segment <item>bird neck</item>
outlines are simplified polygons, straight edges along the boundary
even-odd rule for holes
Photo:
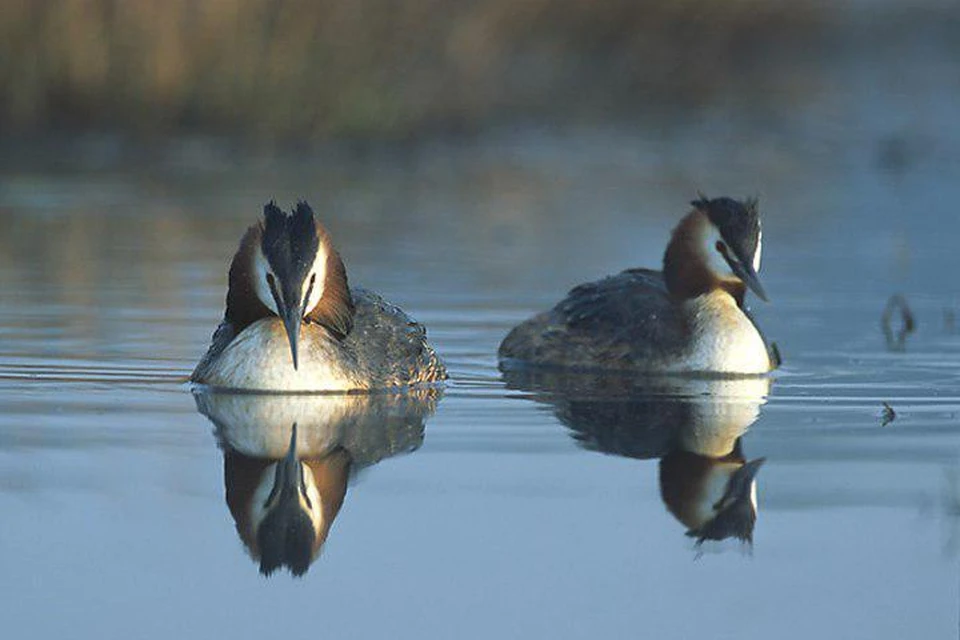
[[[318,223],[317,228],[323,253],[325,257],[323,291],[322,295],[316,306],[305,315],[304,321],[321,325],[328,329],[339,341],[345,338],[352,330],[355,311],[355,307],[350,290],[345,266],[339,254],[333,246],[328,234]]]
[[[720,289],[732,296],[742,309],[746,288],[742,282],[720,277],[710,269],[708,260],[704,252],[711,249],[703,246],[711,223],[703,213],[695,209],[680,221],[673,231],[663,258],[663,268],[664,280],[668,290],[673,297],[683,300],[695,298]]]

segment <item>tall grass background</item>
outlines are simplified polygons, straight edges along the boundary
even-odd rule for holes
[[[9,132],[119,130],[145,135],[198,131],[260,139],[318,139],[341,136],[404,137],[430,130],[467,131],[504,119],[524,116],[574,118],[675,104],[697,105],[776,60],[802,53],[824,29],[824,8],[814,2],[767,0],[117,0],[1,0],[0,13],[0,124]]]

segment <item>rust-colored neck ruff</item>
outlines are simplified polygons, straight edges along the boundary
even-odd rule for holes
[[[248,228],[241,241],[240,246],[233,258],[229,272],[225,319],[231,323],[237,333],[256,321],[275,314],[257,297],[254,286],[254,280],[257,276],[254,266],[254,257],[262,237],[262,225],[259,223]]]
[[[703,252],[712,248],[703,247],[711,222],[701,211],[695,209],[682,219],[673,232],[663,259],[663,271],[665,283],[671,295],[680,299],[691,299],[718,289],[726,291],[742,306],[746,288],[744,284],[737,280],[719,278],[709,267],[707,257]]]

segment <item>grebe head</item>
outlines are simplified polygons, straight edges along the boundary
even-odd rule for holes
[[[294,423],[288,453],[283,459],[276,461],[272,485],[265,501],[255,495],[253,507],[258,550],[260,554],[260,571],[266,576],[285,564],[294,575],[302,575],[308,568],[312,560],[315,539],[316,523],[322,520],[319,495],[314,487],[308,485],[306,466],[296,458],[296,426]]]
[[[756,477],[760,467],[765,463],[765,458],[758,458],[744,463],[730,475],[721,498],[712,505],[713,517],[698,527],[687,532],[688,536],[697,538],[698,542],[706,540],[722,540],[730,537],[734,537],[746,543],[752,543],[754,526],[757,519],[757,488]]]
[[[350,454],[338,447],[318,458],[299,458],[297,444],[297,426],[294,422],[288,450],[282,459],[266,459],[250,456],[225,447],[224,468],[227,503],[235,520],[238,533],[253,558],[259,561],[261,574],[268,576],[278,569],[286,566],[294,576],[302,576],[319,554],[345,497],[351,462]]]
[[[711,265],[716,273],[725,277],[733,276],[740,279],[764,301],[768,299],[758,278],[762,249],[762,233],[756,199],[748,199],[743,202],[724,197],[711,200],[703,197],[691,203],[706,215],[713,227],[713,231],[706,236],[707,245],[706,249],[711,258]],[[723,262],[716,260],[717,255]]]
[[[661,496],[669,511],[688,528],[687,535],[695,538],[698,546],[707,540],[721,540],[732,537],[749,544],[753,539],[753,532],[757,518],[757,475],[766,458],[759,458],[747,461],[743,458],[738,440],[733,452],[726,456],[714,458],[678,449],[664,456],[660,462],[660,482]]]
[[[762,236],[757,199],[741,201],[725,197],[710,199],[702,195],[699,199],[692,202],[694,208],[675,229],[664,258],[664,274],[669,289],[682,297],[694,297],[717,287],[727,290],[741,302],[745,287],[749,287],[764,301],[769,300],[758,276],[762,249]]]
[[[260,318],[274,315],[281,318],[289,341],[294,369],[298,364],[298,340],[301,326],[304,322],[322,325],[337,339],[342,339],[351,331],[354,309],[344,266],[325,229],[315,220],[313,212],[307,203],[299,201],[292,213],[286,214],[271,201],[264,208],[264,217],[261,223],[249,229],[242,242],[230,270],[230,289],[227,300],[227,316],[239,330]]]

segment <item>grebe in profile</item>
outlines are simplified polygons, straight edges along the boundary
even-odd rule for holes
[[[271,202],[264,207],[264,219],[247,230],[230,266],[225,316],[214,334],[212,343],[189,380],[220,388],[289,392],[318,391],[362,391],[399,387],[445,380],[446,368],[426,340],[425,328],[372,292],[348,286],[346,270],[328,234],[305,202],[298,203],[292,214],[286,214]]]
[[[650,373],[709,374],[764,374],[780,364],[775,347],[769,346],[743,305],[748,286],[763,300],[767,299],[757,275],[761,254],[761,228],[756,200],[739,201],[729,198],[708,199],[702,196],[675,228],[664,256],[662,272],[645,269],[630,269],[604,279],[575,287],[555,308],[539,314],[512,329],[499,347],[500,366],[506,370],[534,366],[630,371]]]
[[[516,398],[548,406],[581,448],[601,453],[643,460],[659,458],[660,495],[667,510],[686,527],[686,535],[695,539],[697,549],[706,542],[735,538],[751,546],[758,514],[757,476],[765,458],[747,460],[741,439],[758,419],[770,393],[772,379],[768,376],[693,377],[645,375],[624,375],[620,372],[585,372],[559,369],[533,368],[503,372],[507,388],[525,392]]]

